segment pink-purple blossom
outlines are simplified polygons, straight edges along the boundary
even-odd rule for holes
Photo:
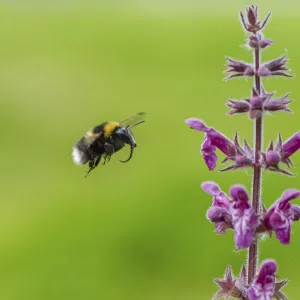
[[[233,200],[231,204],[230,210],[232,217],[232,222],[234,229],[234,233],[235,243],[238,248],[248,248],[251,244],[254,238],[256,229],[258,226],[258,219],[250,203],[249,204],[248,194],[246,190],[243,186],[239,185],[233,185],[230,190],[230,194]]]
[[[234,241],[237,249],[249,248],[248,253],[247,264],[242,266],[239,277],[234,277],[231,266],[227,265],[224,277],[215,279],[219,289],[212,299],[214,300],[231,297],[239,299],[256,300],[270,300],[274,298],[278,300],[288,300],[281,289],[286,285],[287,279],[276,281],[277,263],[273,260],[267,260],[262,263],[258,272],[257,267],[259,248],[259,242],[262,236],[276,237],[282,244],[290,244],[293,223],[300,220],[300,206],[293,205],[291,201],[300,197],[300,191],[295,189],[285,190],[280,197],[267,209],[263,200],[264,198],[268,199],[268,195],[262,195],[262,178],[264,169],[288,175],[293,175],[286,168],[282,169],[280,164],[285,164],[289,169],[292,165],[291,156],[300,149],[300,131],[282,143],[281,135],[274,145],[272,140],[266,151],[262,149],[265,142],[263,134],[264,122],[264,116],[276,111],[291,112],[288,106],[291,101],[288,94],[278,98],[274,98],[275,92],[266,92],[263,87],[263,77],[278,76],[292,77],[289,72],[288,63],[286,56],[264,62],[262,58],[262,50],[272,45],[273,41],[264,37],[262,30],[266,25],[272,13],[267,14],[263,20],[259,19],[258,6],[246,6],[246,13],[240,13],[241,22],[248,34],[246,45],[247,49],[252,51],[253,59],[250,63],[240,60],[226,57],[227,75],[226,80],[237,77],[252,77],[252,85],[249,98],[243,98],[239,100],[229,99],[227,103],[229,110],[228,115],[247,113],[254,124],[254,137],[252,145],[245,140],[243,144],[239,144],[239,138],[236,131],[234,139],[229,139],[216,129],[209,127],[201,120],[194,118],[187,119],[186,123],[193,129],[204,132],[205,136],[201,148],[201,153],[209,170],[215,169],[218,157],[217,150],[221,151],[226,157],[221,163],[232,162],[219,171],[226,171],[247,168],[253,168],[251,202],[247,191],[244,186],[237,184],[230,188],[229,197],[215,182],[209,181],[202,184],[202,189],[212,197],[212,205],[208,208],[206,216],[210,222],[214,223],[216,233],[223,234],[230,228],[234,233]]]
[[[283,173],[289,175],[293,175],[290,173],[280,168],[279,165],[280,162],[285,164],[289,167],[293,165],[290,156],[300,149],[300,132],[294,133],[294,135],[284,142],[283,143],[280,135],[275,148],[272,141],[269,147],[265,153],[262,153],[264,167],[269,170]]]
[[[215,182],[204,182],[201,186],[204,191],[209,194],[213,196],[212,206],[208,209],[207,213],[207,217],[211,222],[215,223],[216,231],[219,234],[224,234],[228,228],[231,228],[231,215],[229,211],[230,205],[230,201],[229,197],[225,194]]]
[[[248,290],[248,298],[251,300],[271,300],[275,293],[276,289],[275,276],[276,276],[277,266],[276,262],[273,260],[265,260],[261,265],[258,276],[255,278],[251,286]]]
[[[224,234],[228,228],[234,228],[234,237],[237,248],[248,248],[251,244],[254,238],[256,229],[258,226],[258,219],[249,201],[247,192],[243,186],[237,185],[231,187],[230,192],[232,200],[224,193],[216,183],[212,182],[204,182],[201,186],[205,192],[213,196],[212,206],[207,210],[207,218],[214,223],[218,234]]]
[[[191,128],[205,133],[204,141],[201,146],[201,153],[207,166],[210,171],[215,169],[217,160],[216,150],[218,149],[226,155],[224,162],[229,160],[234,161],[234,165],[225,168],[220,171],[232,170],[237,168],[252,167],[254,158],[253,154],[253,150],[249,146],[247,142],[244,143],[244,147],[241,147],[238,142],[238,137],[236,133],[235,137],[233,142],[221,133],[213,128],[208,127],[203,121],[196,118],[191,118],[186,120],[186,124]]]
[[[282,144],[280,151],[281,153],[282,160],[284,160],[288,158],[296,152],[300,147],[300,132],[295,133],[295,134]]]
[[[267,229],[275,231],[277,237],[282,244],[289,244],[290,242],[291,228],[294,221],[299,219],[299,209],[296,205],[294,209],[290,201],[296,199],[300,196],[300,191],[295,189],[290,189],[285,191],[277,201],[271,206],[266,215],[264,219],[264,223]]]
[[[201,152],[205,162],[209,170],[213,170],[216,166],[217,156],[215,152],[217,148],[227,156],[231,156],[235,154],[234,146],[233,142],[226,137],[222,134],[213,128],[207,127],[203,121],[196,118],[190,118],[186,120],[186,124],[191,128],[205,133],[204,141],[201,146]]]

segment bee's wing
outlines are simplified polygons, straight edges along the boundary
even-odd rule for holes
[[[131,126],[143,121],[145,117],[146,113],[142,112],[140,112],[133,116],[121,122],[120,121],[120,126],[123,127]]]

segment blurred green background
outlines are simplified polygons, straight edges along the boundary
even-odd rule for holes
[[[250,191],[251,171],[241,171],[229,173],[209,172],[204,164],[199,152],[203,134],[189,130],[183,121],[189,117],[199,117],[231,138],[237,129],[240,136],[252,141],[252,123],[244,116],[226,117],[225,98],[249,97],[251,80],[234,80],[224,83],[224,55],[251,61],[252,53],[242,48],[246,37],[238,21],[238,12],[246,6],[247,1],[132,1],[126,0],[118,2],[72,1],[2,1],[0,5],[0,60],[1,138],[0,267],[0,298],[5,300],[26,299],[36,300],[61,299],[179,300],[210,299],[217,289],[211,278],[221,276],[227,264],[232,264],[236,275],[246,256],[246,251],[234,252],[232,231],[221,237],[213,233],[214,227],[204,217],[212,199],[199,188],[203,180],[216,180],[226,192],[233,183],[243,183]],[[118,159],[127,157],[129,149],[125,149],[113,157],[110,163],[93,171],[88,178],[84,178],[85,170],[73,164],[71,157],[72,146],[90,127],[107,120],[122,120],[140,111],[147,111],[147,123],[134,129],[138,147],[130,164],[119,164]],[[273,17],[265,32],[266,36],[275,40],[275,44],[262,55],[267,60],[288,53],[290,67],[297,76],[300,72],[299,31],[299,5],[294,1],[260,1],[262,13],[273,10]],[[264,84],[268,91],[277,91],[277,97],[291,91],[293,114],[275,114],[265,118],[265,145],[280,132],[284,139],[299,130],[300,96],[298,77],[292,79],[270,78]],[[287,277],[292,281],[285,290],[290,299],[296,299],[299,293],[299,273],[296,267],[300,244],[300,224],[294,224],[291,246],[283,246],[275,239],[262,241],[260,251],[261,258],[275,258],[279,263],[279,278]],[[263,183],[263,199],[268,206],[287,188],[300,188],[299,177],[289,178],[276,174],[265,173]],[[298,152],[293,158],[295,164],[294,173],[299,173],[300,157]]]

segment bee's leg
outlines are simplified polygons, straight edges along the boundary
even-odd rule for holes
[[[89,162],[89,169],[86,174],[85,176],[86,178],[89,174],[94,168],[94,162]]]
[[[105,165],[105,163],[110,161],[111,155],[107,155],[107,153],[104,157],[104,163],[103,161],[102,165]]]
[[[104,146],[105,152],[104,156],[104,160],[103,165],[110,160],[110,159],[112,155],[115,151],[115,150],[112,144],[108,143],[105,143]]]
[[[100,156],[95,160],[94,167],[94,168],[97,167],[101,159],[101,156]]]
[[[114,146],[112,144],[106,143],[104,144],[105,154],[106,152],[107,156],[111,156],[115,151]]]
[[[89,164],[89,170],[87,172],[85,177],[87,177],[90,172],[95,168],[97,167],[101,159],[101,156],[97,157],[94,161],[90,161]]]

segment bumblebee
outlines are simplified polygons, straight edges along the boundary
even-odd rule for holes
[[[105,122],[91,129],[74,145],[72,153],[73,160],[75,164],[82,165],[88,163],[89,169],[86,176],[95,168],[98,166],[103,157],[103,165],[110,160],[111,156],[122,148],[127,144],[130,146],[130,154],[127,160],[120,160],[120,162],[125,163],[131,159],[133,155],[134,149],[137,145],[135,140],[131,131],[131,128],[144,122],[145,113],[139,113],[134,116],[121,122],[111,121]]]

